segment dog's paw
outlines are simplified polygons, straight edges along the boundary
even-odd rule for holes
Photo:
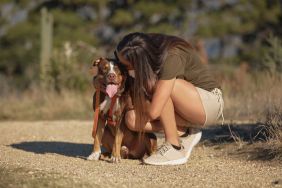
[[[87,160],[99,160],[100,156],[101,156],[101,152],[92,152],[87,158]]]
[[[120,154],[121,152],[121,158],[124,159],[128,159],[129,151],[129,150],[126,146],[122,146],[121,149]]]
[[[121,157],[120,156],[118,157],[112,156],[110,160],[112,163],[120,163],[121,161]]]

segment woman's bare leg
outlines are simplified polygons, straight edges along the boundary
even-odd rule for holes
[[[176,145],[177,146],[179,145],[178,134],[177,130],[176,121],[173,104],[171,98],[169,98],[169,99],[165,105],[163,110],[159,118],[159,120],[156,120],[151,122],[147,122],[145,126],[141,129],[147,132],[157,132],[164,131],[165,133],[166,140],[172,144]],[[135,123],[135,113],[133,110],[126,113],[126,123],[131,130],[138,131],[139,127],[134,125]]]
[[[171,99],[170,97],[164,107],[160,116],[160,121],[164,130],[165,134],[165,140],[172,144],[178,146],[180,145],[179,142],[177,129],[175,116],[173,103]]]
[[[178,137],[176,125],[178,126],[178,130],[183,131],[183,127],[186,127],[190,125],[204,125],[206,117],[202,102],[198,93],[194,85],[184,80],[180,79],[176,79],[174,87],[170,98],[164,108],[162,112],[160,117],[160,121],[154,121],[146,123],[143,129],[146,132],[158,132],[164,130],[166,137],[167,141],[173,144],[178,145]],[[126,123],[129,129],[137,131],[140,129],[135,124],[135,115],[134,111],[129,111],[126,115]]]

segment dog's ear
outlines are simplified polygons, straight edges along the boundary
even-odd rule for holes
[[[90,71],[93,76],[97,76],[98,74],[98,70],[99,68],[98,67],[100,63],[103,59],[102,57],[99,58],[92,61],[92,65],[90,69]]]
[[[102,57],[101,57],[97,59],[92,61],[92,66],[98,66],[99,64],[103,59]]]

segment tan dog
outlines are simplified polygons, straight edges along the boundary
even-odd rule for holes
[[[150,134],[144,134],[143,139],[138,139],[138,133],[129,130],[126,126],[124,120],[124,115],[126,111],[133,110],[133,107],[130,95],[130,91],[129,87],[130,79],[124,70],[123,73],[116,60],[101,58],[93,62],[93,70],[96,71],[95,75],[98,74],[93,79],[94,86],[96,87],[96,91],[93,97],[93,105],[94,111],[99,110],[97,129],[94,125],[92,135],[94,139],[93,152],[88,156],[87,160],[99,160],[101,153],[101,146],[103,146],[107,151],[111,153],[111,162],[120,162],[121,158],[142,158],[145,154],[149,154],[156,149],[156,138]],[[100,89],[100,97],[96,98],[99,91]],[[96,105],[96,100],[100,100],[98,102]]]

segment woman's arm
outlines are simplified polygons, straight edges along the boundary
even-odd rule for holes
[[[147,113],[149,117],[150,121],[157,119],[160,115],[171,94],[175,83],[176,78],[172,78],[174,79],[166,80],[160,80],[156,83],[156,87],[153,96],[152,101],[149,105],[148,103]]]

